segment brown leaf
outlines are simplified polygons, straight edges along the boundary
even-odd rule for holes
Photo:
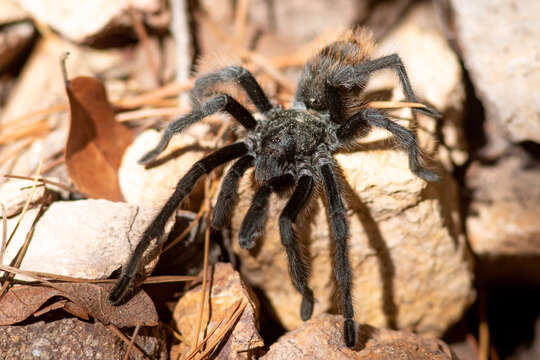
[[[125,304],[118,306],[112,306],[108,300],[108,294],[113,285],[109,284],[67,283],[56,283],[53,288],[45,286],[36,286],[22,285],[11,288],[0,301],[0,325],[10,325],[24,320],[34,313],[46,302],[53,297],[58,296],[66,298],[73,303],[68,302],[63,306],[68,312],[85,318],[86,313],[106,324],[113,324],[118,327],[131,327],[139,324],[143,326],[155,326],[158,322],[158,316],[152,301],[144,291],[140,291]]]
[[[125,149],[132,141],[132,133],[126,126],[115,121],[114,112],[107,98],[106,91],[102,82],[98,79],[90,77],[78,77],[67,82],[66,89],[70,105],[70,128],[65,151],[66,163],[70,178],[79,190],[87,196],[93,198],[102,198],[114,201],[119,201],[123,200],[118,183],[117,172]]]

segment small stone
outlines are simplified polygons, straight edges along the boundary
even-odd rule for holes
[[[166,150],[156,158],[155,165],[144,166],[138,163],[139,159],[158,144],[163,132],[149,130],[139,135],[125,151],[118,174],[120,187],[123,195],[127,202],[143,206],[149,206],[162,207],[173,192],[178,182],[197,161],[202,158],[205,153],[200,145],[199,139],[189,133],[207,127],[203,124],[197,124],[181,134],[173,136]],[[184,202],[189,203],[191,199],[201,198],[202,186],[197,186]]]
[[[500,285],[504,283],[514,285],[518,283],[536,286],[540,283],[540,223],[537,218],[540,211],[540,174],[538,167],[526,168],[520,158],[511,156],[501,159],[494,165],[482,165],[476,162],[469,167],[465,180],[471,192],[472,196],[466,219],[468,238],[473,250],[478,257],[479,268],[483,269],[484,277],[489,281],[493,281]]]
[[[20,267],[21,269],[89,279],[103,279],[108,277],[117,269],[124,265],[144,231],[156,215],[157,209],[140,207],[124,203],[117,203],[104,200],[81,200],[79,201],[60,201],[52,203],[38,220],[29,245]],[[35,208],[26,212],[20,225],[6,250],[3,263],[8,264],[12,261],[22,246],[39,209]],[[146,272],[153,268],[158,258],[156,254],[160,247],[154,242],[147,251],[146,257],[151,259],[145,267]],[[8,219],[8,234],[10,234],[19,218]],[[170,220],[161,239],[156,243],[161,243],[166,237],[172,225]],[[18,274],[17,279],[34,280]]]
[[[488,256],[540,255],[540,223],[537,218],[540,213],[540,174],[536,168],[530,169],[523,168],[520,159],[516,158],[501,159],[495,166],[487,166],[477,163],[473,163],[466,173],[466,181],[472,192],[472,200],[467,221],[468,238],[473,249],[476,254]]]
[[[279,339],[261,359],[262,360],[292,359],[329,360],[345,360],[349,359],[366,360],[400,359],[415,360],[457,360],[457,357],[447,345],[439,340],[422,337],[413,333],[396,331],[385,329],[378,329],[368,325],[358,325],[357,330],[357,344],[355,349],[350,349],[345,346],[343,339],[343,322],[341,317],[333,315],[323,314],[307,322],[297,329],[286,334]]]
[[[264,343],[258,332],[258,304],[257,300],[249,288],[244,284],[239,275],[230,264],[219,263],[210,268],[209,273],[211,277],[209,285],[211,289],[210,297],[205,304],[199,338],[199,342],[217,326],[219,325],[221,320],[226,319],[231,315],[230,309],[236,302],[240,300],[247,305],[228,336],[227,340],[223,342],[218,354],[214,355],[219,359],[253,359],[256,352]],[[194,337],[196,330],[201,298],[201,286],[197,286],[184,294],[177,304],[173,316],[176,327],[183,336],[184,341],[178,345],[173,346],[171,353],[171,358],[177,358],[180,353],[184,355],[189,352],[195,341]]]
[[[0,4],[0,25],[2,25],[19,22],[29,19],[28,13],[23,9],[21,7],[16,1],[2,1]]]
[[[34,190],[32,188],[32,181],[26,180],[18,180],[14,179],[5,183],[0,186],[0,202],[5,208],[7,218],[11,217],[21,212],[27,201],[33,190],[35,194],[30,202],[30,206],[39,202],[45,194],[46,190],[44,186],[39,186],[39,181]]]
[[[27,21],[3,26],[0,31],[0,72],[2,72],[26,49],[30,43],[34,35],[34,28],[31,22]]]
[[[46,24],[57,31],[65,37],[77,43],[85,43],[92,42],[97,38],[103,38],[107,34],[122,31],[127,34],[133,27],[133,22],[129,12],[130,7],[141,13],[143,22],[160,30],[165,30],[168,26],[170,14],[166,2],[158,0],[133,0],[129,1],[119,0],[99,0],[80,3],[67,0],[19,0],[19,4],[38,21]]]

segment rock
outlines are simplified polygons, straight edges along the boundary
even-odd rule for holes
[[[517,281],[540,285],[540,224],[537,217],[540,212],[540,174],[537,166],[528,169],[523,166],[521,159],[514,157],[508,157],[500,160],[494,165],[482,165],[476,162],[469,167],[465,180],[472,193],[472,197],[466,221],[468,238],[474,252],[479,256],[480,264],[486,267],[488,277],[492,280],[498,282],[506,281],[512,285]]]
[[[205,129],[207,125],[197,124],[183,133],[173,136],[167,148],[163,153],[159,155],[154,164],[147,166],[140,165],[137,161],[146,153],[154,148],[158,143],[162,135],[163,131],[148,130],[138,136],[130,146],[125,151],[118,174],[120,187],[123,195],[127,202],[143,206],[150,206],[161,207],[171,195],[181,177],[186,174],[193,164],[201,158],[205,153],[199,143],[198,137],[191,135],[199,129]],[[190,198],[196,205],[202,194],[202,180],[184,202],[190,204]]]
[[[473,196],[467,220],[467,231],[469,240],[474,252],[479,255],[494,256],[531,255],[535,254],[540,256],[540,224],[537,217],[540,212],[540,174],[536,168],[530,169],[523,168],[519,158],[508,158],[500,160],[496,166],[486,166],[475,162],[469,168],[466,175],[466,181],[472,192]]]
[[[426,102],[434,107],[443,114],[443,118],[435,120],[424,116],[418,116],[419,126],[417,132],[424,151],[431,157],[435,157],[448,171],[452,172],[456,167],[464,164],[468,157],[467,148],[463,131],[463,113],[465,93],[462,80],[463,76],[459,60],[449,45],[437,22],[437,16],[431,3],[423,2],[412,7],[395,29],[390,32],[380,43],[375,52],[375,56],[383,56],[393,53],[398,53],[407,69],[414,90],[421,102]],[[387,70],[373,75],[371,87],[381,89],[394,89],[393,100],[404,100],[403,92],[397,82],[397,76],[393,71]],[[409,110],[399,112],[403,118],[411,118]],[[440,137],[434,138],[431,133],[440,132]],[[403,124],[410,126],[415,123]]]
[[[13,179],[13,180],[3,184],[0,187],[0,197],[2,205],[6,208],[6,216],[9,218],[21,212],[28,199],[32,192],[32,182],[27,180],[17,180]],[[33,205],[39,202],[45,194],[46,190],[44,186],[36,186],[33,197],[30,204]]]
[[[29,19],[28,13],[23,9],[20,6],[17,2],[13,1],[2,1],[0,4],[0,25],[2,25],[19,22]]]
[[[450,175],[439,169],[442,179],[440,183],[427,184],[409,171],[407,155],[384,142],[390,137],[386,131],[374,129],[369,136],[361,140],[363,146],[335,156],[344,176],[343,196],[348,205],[348,220],[350,225],[349,248],[353,279],[353,299],[357,321],[375,326],[385,326],[410,329],[425,334],[440,335],[459,318],[473,299],[471,261],[462,231],[458,202],[457,185]],[[291,329],[301,324],[299,311],[301,298],[289,279],[287,260],[279,235],[278,218],[287,198],[272,194],[264,235],[254,249],[248,252],[237,245],[238,231],[254,193],[252,173],[248,172],[243,178],[239,188],[239,200],[231,221],[233,244],[240,259],[242,275],[251,286],[260,288],[269,299],[273,311],[286,328]],[[329,235],[325,204],[317,195],[310,208],[299,216],[298,237],[312,263],[310,285],[315,294],[315,314],[333,310],[339,312],[340,305],[335,296],[337,289],[334,279],[333,243]],[[448,63],[453,76],[443,77],[440,86],[431,87],[427,74],[436,74],[441,60],[434,55],[433,60],[423,63],[420,73],[426,84],[417,94],[445,112],[446,106],[461,106],[462,86],[459,80],[459,67],[456,59],[444,44],[444,39],[427,25],[411,25],[401,25],[404,36],[397,30],[393,37],[400,46],[418,46],[417,51],[407,51],[404,56],[406,64],[412,55],[424,56],[423,49],[432,47],[451,57]],[[427,131],[420,131],[422,148],[436,157],[435,122],[428,119]],[[416,9],[405,21],[431,16]],[[417,76],[413,67],[408,69],[413,79]],[[437,88],[442,91],[443,95],[436,93]],[[394,77],[392,85],[397,85]]]
[[[124,203],[116,203],[104,200],[79,200],[81,201],[53,202],[38,221],[20,267],[21,269],[90,279],[103,279],[109,277],[111,273],[125,264],[142,233],[153,219],[157,209],[139,207]],[[20,225],[6,250],[3,263],[9,264],[19,251],[38,212],[38,208],[27,211]],[[149,259],[145,268],[146,273],[152,269],[157,261],[156,253],[160,247],[153,244],[146,253]],[[8,235],[13,230],[18,218],[8,219]],[[171,226],[170,220],[160,241],[166,238]],[[30,280],[17,274],[16,278]]]
[[[452,0],[451,5],[454,11],[453,16],[456,35],[465,65],[469,72],[477,94],[486,109],[486,117],[494,119],[502,129],[504,136],[513,142],[519,142],[528,140],[540,142],[540,69],[538,65],[537,41],[540,36],[540,27],[537,20],[537,15],[540,11],[540,3],[534,0],[522,1],[516,4],[502,0],[496,1],[485,0],[481,1]]]
[[[170,14],[165,1],[159,0],[132,0],[128,2],[121,0],[101,0],[83,4],[65,0],[45,0],[41,1],[25,0],[18,0],[19,4],[38,21],[48,25],[70,40],[79,43],[90,43],[100,38],[105,38],[108,34],[129,33],[133,27],[132,17],[129,12],[130,6],[142,14],[142,19],[145,25],[161,30],[166,30],[169,22]]]
[[[290,2],[287,1],[275,2],[271,4],[263,0],[257,0],[252,2],[248,10],[250,22],[261,28],[270,29],[280,38],[286,39],[296,45],[304,43],[316,37],[323,30],[330,28],[351,26],[365,10],[365,6],[361,3],[351,0],[338,0],[334,2],[326,2],[322,1],[316,2],[305,0]],[[302,12],[302,21],[298,21],[298,14]]]
[[[126,353],[128,345],[105,326],[99,322],[89,322],[80,320],[76,318],[64,318],[52,320],[32,322],[24,325],[6,326],[0,326],[0,353],[4,354],[2,359],[9,360],[28,359],[32,358],[47,359],[122,359]],[[153,359],[165,360],[167,357],[165,333],[161,328],[141,328],[134,343]],[[131,348],[130,359],[143,359],[135,350]]]
[[[231,307],[239,300],[247,304],[242,314],[230,332],[225,343],[220,346],[219,353],[214,354],[217,359],[252,359],[259,348],[265,344],[258,333],[258,303],[252,292],[244,283],[237,272],[233,270],[231,264],[219,263],[210,268],[211,279],[209,285],[211,289],[210,298],[205,305],[201,329],[199,337],[199,342],[217,326],[220,325],[220,321],[230,316]],[[188,353],[195,341],[194,336],[196,331],[201,297],[201,287],[200,285],[186,292],[176,305],[173,316],[175,326],[183,336],[183,342],[178,345],[174,345],[171,351],[171,358],[178,358],[179,353],[184,356]]]
[[[385,150],[337,155],[338,159],[349,185],[345,189],[345,198],[349,200],[348,212],[350,228],[349,247],[353,278],[353,296],[357,320],[376,326],[388,326],[400,328],[412,328],[418,332],[440,335],[450,325],[460,318],[464,310],[474,297],[472,286],[471,262],[460,227],[455,183],[449,178],[444,178],[442,185],[427,185],[408,171],[406,154]],[[294,328],[301,323],[299,311],[301,298],[290,283],[286,257],[280,239],[277,220],[287,200],[273,195],[264,235],[255,249],[251,251],[240,249],[236,241],[239,228],[254,193],[248,173],[240,185],[239,202],[232,218],[233,247],[240,257],[242,274],[250,285],[262,289],[269,299],[275,313],[286,328]],[[336,302],[336,286],[333,280],[333,246],[322,201],[317,199],[310,210],[299,216],[298,236],[312,262],[312,275],[309,283],[315,294],[315,314],[341,307]]]
[[[307,322],[299,328],[286,334],[279,339],[260,360],[295,359],[331,360],[344,359],[370,360],[389,359],[430,360],[458,360],[456,356],[446,344],[439,340],[422,337],[412,333],[373,328],[368,325],[358,325],[357,348],[353,350],[346,347],[343,340],[343,326],[342,319],[338,316],[323,314]]]
[[[34,35],[34,28],[30,21],[17,23],[4,26],[0,31],[0,72],[3,72],[29,45]]]

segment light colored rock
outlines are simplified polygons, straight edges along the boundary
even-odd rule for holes
[[[23,22],[4,26],[0,31],[0,72],[1,72],[16,59],[19,54],[27,48],[34,34],[34,27],[30,21]]]
[[[20,5],[15,1],[11,1],[0,1],[0,25],[23,21],[28,19],[28,13],[20,7]]]
[[[510,157],[500,160],[495,166],[483,166],[477,163],[473,163],[466,173],[466,182],[472,193],[472,198],[466,222],[469,241],[474,252],[481,256],[517,256],[540,256],[540,223],[539,219],[540,209],[540,173],[537,168],[525,169],[519,158]],[[540,271],[540,263],[536,271]]]
[[[457,190],[454,181],[445,174],[441,185],[427,184],[410,173],[405,153],[386,150],[336,155],[351,191],[345,191],[348,202],[350,231],[349,244],[353,281],[353,298],[357,321],[377,326],[396,326],[400,328],[411,328],[418,332],[439,335],[458,319],[473,298],[471,265],[463,235],[460,231],[460,222],[457,204]],[[239,202],[232,218],[233,242],[235,250],[240,256],[242,274],[251,285],[262,289],[268,297],[279,320],[290,330],[301,323],[299,312],[301,297],[290,283],[285,252],[281,244],[277,220],[287,200],[273,195],[264,236],[256,250],[250,252],[239,248],[236,239],[241,222],[254,195],[249,173],[240,184]],[[318,198],[311,211],[299,216],[299,237],[311,259],[312,267],[310,284],[316,296],[315,314],[340,308],[334,281],[332,252],[334,247],[330,238],[324,203]]]
[[[436,14],[431,3],[425,2],[413,6],[397,27],[382,40],[375,51],[375,56],[381,56],[398,53],[407,69],[408,74],[414,90],[420,101],[430,104],[443,114],[443,118],[435,120],[422,115],[417,116],[419,124],[418,135],[424,151],[431,157],[435,157],[448,171],[452,172],[456,167],[464,164],[468,157],[463,128],[464,86],[462,80],[463,76],[459,60],[448,44],[446,39],[439,26]],[[404,96],[394,71],[387,70],[373,74],[371,88],[379,88],[394,89],[393,100],[403,100]],[[411,118],[410,111],[406,110],[397,113],[402,117]],[[442,138],[433,138],[430,133],[437,132],[439,128]],[[428,129],[427,135],[423,129]]]
[[[162,132],[151,130],[146,131],[137,137],[134,141],[125,151],[118,174],[120,187],[123,195],[127,202],[143,206],[152,206],[161,207],[173,192],[180,178],[185,175],[194,163],[201,158],[205,153],[199,144],[198,138],[192,135],[201,129],[208,128],[203,124],[197,124],[181,134],[173,136],[167,148],[155,161],[160,165],[145,167],[137,162],[143,155],[155,147],[162,136]],[[202,187],[197,186],[192,193],[184,202],[189,203],[191,198],[196,204],[201,195]]]
[[[258,304],[257,300],[249,288],[244,284],[239,275],[230,264],[218,263],[211,268],[210,297],[205,304],[199,341],[212,331],[215,327],[219,326],[221,321],[231,316],[230,309],[236,302],[240,300],[247,305],[218,352],[215,358],[224,359],[252,359],[259,348],[265,343],[258,333]],[[179,354],[186,355],[195,341],[194,337],[196,332],[199,313],[196,309],[200,308],[201,294],[201,286],[197,286],[185,293],[176,305],[173,315],[173,320],[176,327],[183,336],[183,342],[174,346],[171,351],[171,358],[178,358]]]
[[[261,27],[270,29],[275,31],[276,35],[285,39],[289,39],[297,44],[308,41],[316,37],[323,30],[335,27],[344,27],[351,26],[363,11],[364,7],[362,3],[352,0],[337,0],[333,2],[301,0],[292,2],[290,1],[279,1],[269,5],[269,3],[263,0],[253,1],[249,9],[250,20]],[[298,21],[298,14],[302,13],[302,21]]]
[[[68,0],[17,0],[21,7],[39,21],[48,25],[70,40],[80,43],[88,42],[113,29],[134,27],[129,12],[130,5],[138,12],[142,13],[144,22],[148,25],[152,25],[163,30],[168,26],[169,18],[168,8],[164,0],[100,0],[89,2],[75,2]]]
[[[21,212],[24,206],[32,192],[32,182],[27,180],[19,180],[13,179],[13,180],[5,183],[0,186],[0,202],[5,208],[7,217],[11,217]],[[45,193],[45,186],[36,186],[33,197],[29,204],[34,204],[40,201],[43,197]]]
[[[473,298],[471,263],[461,226],[456,182],[441,169],[442,181],[438,184],[427,184],[409,171],[407,155],[385,142],[390,136],[383,130],[374,129],[358,148],[335,156],[347,181],[343,191],[348,207],[350,230],[349,244],[353,281],[353,299],[357,321],[375,326],[392,326],[410,329],[427,334],[440,335],[459,318]],[[299,311],[301,299],[289,280],[287,261],[279,236],[278,217],[287,199],[272,195],[265,233],[254,250],[248,251],[239,248],[236,240],[239,228],[254,193],[253,175],[249,172],[241,181],[239,199],[231,221],[235,250],[240,256],[242,274],[249,284],[265,292],[277,316],[286,328],[293,329],[301,323]],[[399,46],[410,46],[415,49],[404,51],[404,57],[415,86],[417,70],[425,86],[417,86],[419,97],[427,99],[443,112],[449,107],[461,105],[463,91],[457,59],[449,50],[440,34],[434,30],[431,23],[416,26],[407,22],[430,15],[424,6],[412,12],[390,38]],[[315,314],[333,310],[339,312],[341,302],[336,299],[337,288],[334,279],[332,252],[334,247],[330,236],[324,203],[317,197],[310,210],[299,216],[298,237],[312,262],[310,285],[315,294]],[[418,131],[422,146],[429,155],[437,156],[434,121],[419,115],[424,131]],[[422,59],[427,48],[437,49],[448,62],[450,76],[439,76],[441,82],[430,80],[428,75],[447,71],[440,67],[441,60],[435,54],[429,61],[411,60],[413,55]],[[398,85],[394,75],[391,84]]]
[[[53,202],[38,221],[21,265],[20,269],[91,279],[101,279],[109,277],[113,271],[124,265],[139,239],[142,233],[153,219],[156,213],[156,209],[140,207],[124,203],[117,203],[104,200],[79,200],[80,201]],[[22,246],[38,211],[36,208],[27,211],[20,225],[6,250],[3,263],[9,264]],[[146,273],[153,268],[158,259],[156,254],[160,247],[155,240],[145,254],[148,264],[145,268]],[[19,218],[8,219],[8,234],[10,234]],[[165,239],[172,225],[170,220],[159,242]],[[29,280],[27,277],[17,276],[17,278]]]
[[[279,339],[261,359],[266,360],[289,359],[332,360],[345,359],[368,360],[398,359],[417,360],[457,360],[456,356],[448,346],[440,340],[425,338],[415,334],[375,328],[368,325],[358,325],[357,347],[353,350],[348,348],[344,345],[342,327],[342,319],[338,316],[325,314],[307,322],[299,328],[286,334]]]
[[[465,65],[468,69],[477,94],[484,106],[487,117],[495,120],[501,128],[505,137],[514,142],[529,140],[540,143],[540,51],[538,45],[540,34],[540,23],[537,18],[540,11],[540,2],[533,0],[527,0],[516,2],[483,0],[479,1],[452,0],[453,18],[455,23],[457,40],[461,50]]]

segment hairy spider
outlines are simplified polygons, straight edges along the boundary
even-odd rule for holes
[[[212,97],[201,106],[196,100],[194,111],[169,124],[157,146],[139,160],[143,164],[150,162],[164,150],[172,136],[205,117],[220,111],[228,112],[247,130],[245,139],[224,147],[196,162],[178,183],[174,192],[142,236],[109,297],[113,305],[124,301],[138,271],[143,253],[153,239],[160,236],[167,221],[185,197],[189,194],[200,177],[227,162],[239,158],[225,174],[213,214],[212,226],[219,229],[226,225],[236,196],[239,181],[248,168],[254,167],[254,177],[259,186],[239,230],[239,243],[242,248],[251,249],[261,235],[268,208],[268,199],[272,192],[295,187],[280,216],[279,225],[282,243],[286,251],[293,285],[302,294],[301,317],[305,321],[312,316],[314,301],[313,291],[308,287],[308,268],[296,238],[293,226],[299,213],[311,198],[316,185],[320,184],[325,194],[332,237],[335,242],[335,274],[342,297],[345,345],[354,348],[356,341],[353,307],[351,296],[351,273],[347,249],[348,227],[346,212],[336,171],[337,164],[332,155],[368,131],[372,126],[384,128],[394,135],[399,145],[408,152],[409,166],[412,172],[426,181],[437,181],[439,175],[422,167],[420,153],[414,133],[391,120],[382,110],[366,106],[361,96],[371,73],[388,68],[396,70],[407,101],[417,102],[402,61],[396,54],[370,60],[371,38],[366,31],[346,31],[339,39],[323,48],[305,65],[292,106],[288,109],[272,105],[256,80],[246,69],[238,66],[230,66],[202,76],[195,82],[193,93],[195,100],[205,97],[215,85],[226,82],[235,82],[244,90],[260,114],[256,120],[247,109],[229,95],[220,93]],[[413,110],[424,112],[433,117],[439,117],[439,113],[433,109],[426,107]]]

